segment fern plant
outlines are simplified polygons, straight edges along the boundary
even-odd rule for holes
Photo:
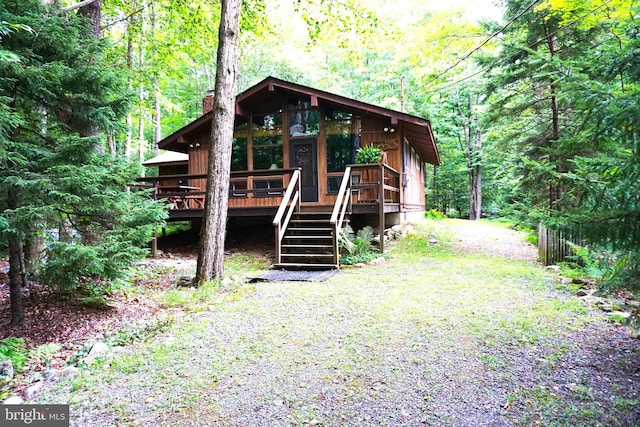
[[[51,360],[55,354],[59,352],[62,348],[61,344],[53,343],[47,343],[34,348],[29,352],[29,359],[44,363],[48,367],[51,361]]]
[[[379,256],[379,254],[372,248],[371,243],[374,237],[373,228],[369,226],[367,226],[359,230],[356,234],[351,227],[348,225],[342,229],[339,241],[339,245],[343,250],[343,254],[341,257],[341,263],[347,265],[367,262]]]
[[[27,348],[23,338],[10,337],[0,340],[0,360],[9,360],[11,361],[15,372],[19,372],[27,361]]]

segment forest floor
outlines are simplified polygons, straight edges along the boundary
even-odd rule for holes
[[[85,355],[93,342],[106,341],[110,349],[91,363],[79,363],[80,370],[71,377],[43,383],[31,397],[32,402],[71,403],[72,425],[205,425],[240,426],[314,425],[461,426],[571,425],[640,426],[640,341],[624,328],[608,321],[602,312],[575,295],[575,285],[535,263],[535,248],[514,231],[496,224],[449,220],[420,224],[392,246],[387,262],[358,268],[346,268],[325,282],[275,282],[247,283],[246,277],[268,267],[272,246],[268,236],[253,233],[239,237],[228,245],[231,266],[222,286],[199,289],[175,289],[176,277],[192,274],[195,266],[195,241],[190,248],[166,239],[163,258],[142,264],[135,279],[137,292],[130,290],[112,301],[108,310],[80,309],[65,302],[52,303],[44,293],[28,298],[28,324],[10,330],[10,335],[27,337],[30,347],[57,341],[63,349],[38,368],[58,369],[73,355]],[[23,386],[15,391],[25,393],[30,382],[25,378]]]

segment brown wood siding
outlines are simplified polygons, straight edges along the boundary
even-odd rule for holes
[[[158,167],[158,174],[159,176],[168,175],[174,175],[178,174],[178,171],[176,166],[175,165],[167,166],[162,166],[162,165]],[[178,179],[176,178],[174,179],[167,179],[162,181],[162,185],[173,186],[177,186],[178,184]]]
[[[403,150],[404,146],[402,142],[402,129],[397,125],[390,125],[389,121],[368,117],[362,117],[360,123],[361,137],[360,146],[374,145],[382,148],[386,155],[386,164],[400,173],[400,182],[394,185],[400,186],[400,201],[403,206],[402,210],[415,210],[424,209],[425,204],[424,185],[424,167],[414,150],[410,148],[409,161],[406,170],[407,187],[402,187],[402,174],[405,161]],[[326,123],[324,110],[319,108],[321,121],[320,132],[316,135],[318,151],[317,159],[318,163],[318,202],[309,204],[316,205],[334,205],[336,198],[336,194],[328,194],[327,176],[341,176],[342,172],[327,173]],[[210,136],[208,132],[204,132],[191,143],[195,146],[189,148],[189,174],[207,174],[207,169],[209,140]],[[278,206],[281,198],[277,196],[263,197],[251,197],[229,197],[229,208],[257,208]],[[292,139],[287,131],[288,128],[288,114],[283,114],[283,157],[284,167],[290,167],[290,143]],[[252,155],[253,151],[251,133],[247,140],[248,160],[249,171],[253,169]],[[203,193],[206,189],[206,179],[191,179],[188,185],[199,187]],[[360,201],[367,200],[367,190],[362,190],[357,196]],[[367,180],[378,182],[381,177],[367,176]],[[248,188],[253,188],[251,178],[248,178]],[[283,101],[283,109],[287,108]],[[367,174],[377,173],[371,171]],[[394,132],[389,131],[393,128]]]
[[[189,147],[189,174],[207,174],[208,156],[209,139],[209,134],[202,134],[199,141],[200,146]],[[190,186],[199,187],[202,191],[206,191],[206,179],[191,179],[189,183]]]
[[[402,150],[402,161],[406,163],[404,167],[404,183],[402,194],[402,203],[404,206],[404,210],[420,210],[425,208],[425,198],[424,165],[415,150],[407,143],[401,144]]]
[[[361,128],[361,146],[368,146],[372,145],[381,148],[387,155],[387,164],[397,171],[401,171],[402,159],[400,141],[401,132],[399,126],[390,125],[389,121],[369,118],[363,118]],[[389,129],[394,129],[394,132],[384,131],[385,128]]]

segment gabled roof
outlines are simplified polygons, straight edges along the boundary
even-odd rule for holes
[[[190,156],[186,153],[177,152],[173,151],[167,151],[143,162],[142,161],[142,165],[147,166],[160,166],[158,165],[167,166],[184,164],[188,163],[189,157]]]
[[[289,82],[272,77],[268,77],[259,83],[236,96],[236,121],[246,121],[257,107],[270,104],[274,100],[285,97],[309,100],[312,106],[322,105],[326,108],[350,112],[365,117],[369,116],[389,120],[392,125],[398,125],[404,129],[404,135],[423,161],[439,166],[439,156],[430,122],[426,119],[374,105],[298,84]],[[189,138],[209,130],[212,118],[212,113],[207,113],[164,139],[158,143],[160,148],[186,152]]]

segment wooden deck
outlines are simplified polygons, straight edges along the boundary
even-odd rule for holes
[[[228,216],[233,217],[256,216],[275,216],[293,174],[298,169],[275,169],[254,171],[232,172],[230,179]],[[376,164],[374,165],[350,165],[351,172],[352,214],[376,214],[400,212],[400,173],[386,165]],[[201,183],[206,179],[206,175],[182,174],[145,177],[137,179],[141,183],[135,187],[152,189],[154,200],[164,200],[170,205],[169,220],[182,220],[202,217],[206,189],[192,184]],[[306,206],[333,208],[338,194],[326,194],[322,202],[302,203]],[[342,172],[337,175],[342,180]]]
[[[401,212],[401,197],[400,174],[386,164],[350,165],[338,176],[340,187],[336,194],[325,194],[322,202],[301,202],[300,169],[283,169],[237,172],[232,172],[230,179],[228,217],[272,217],[276,235],[276,267],[291,269],[322,269],[339,267],[339,237],[341,229],[348,224],[350,215],[360,215],[373,219],[380,233],[384,233],[386,213]],[[169,205],[169,221],[203,218],[206,190],[191,184],[206,182],[206,175],[168,175],[139,178],[139,187],[150,189],[155,200],[164,200]],[[384,253],[384,238],[380,242],[380,251]]]

